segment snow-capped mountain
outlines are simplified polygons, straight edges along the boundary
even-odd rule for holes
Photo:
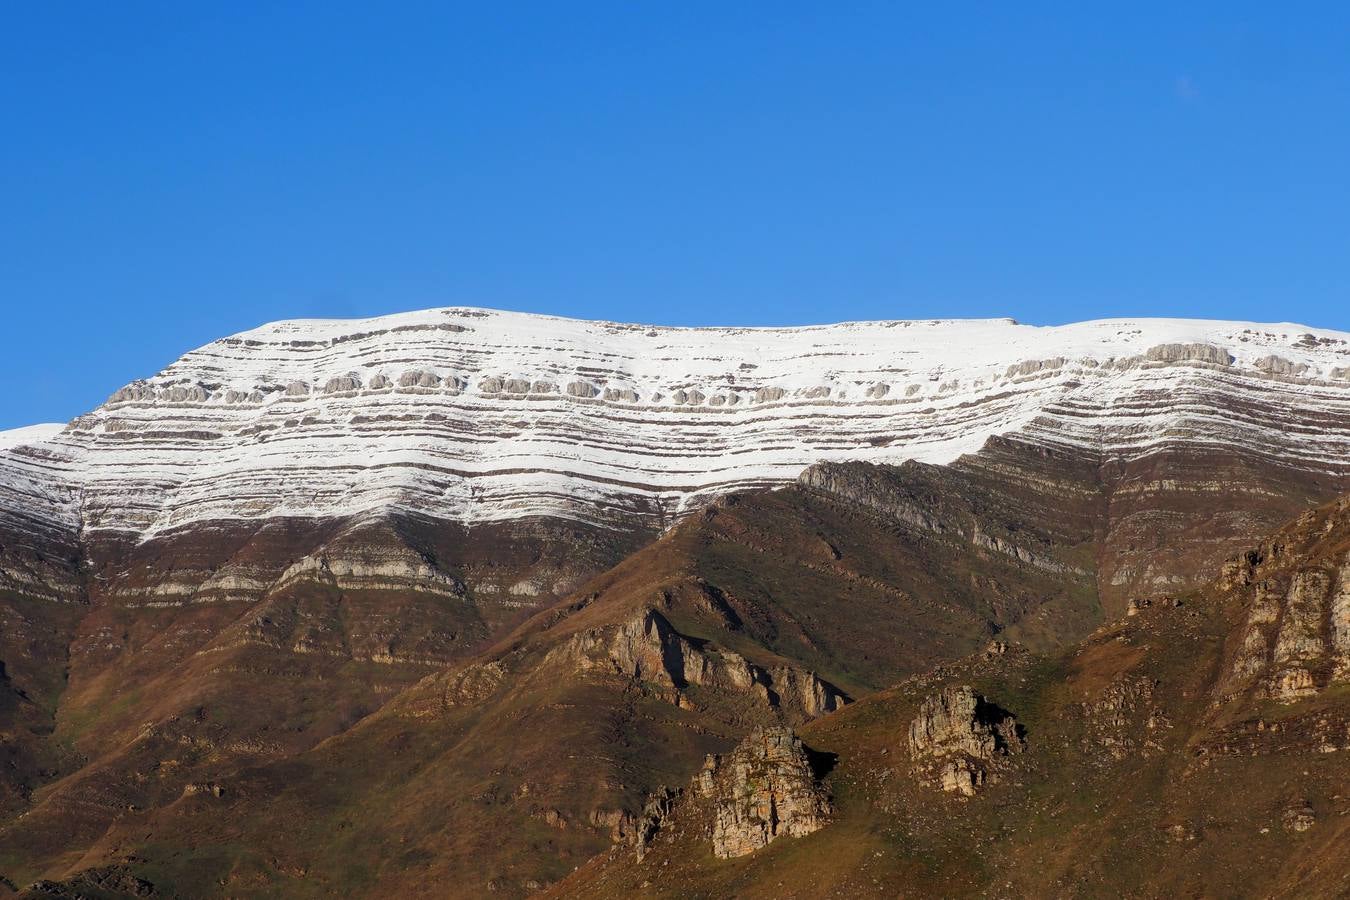
[[[67,425],[0,434],[0,876],[10,885],[50,876],[134,894],[329,891],[404,895],[447,884],[522,898],[572,870],[640,887],[680,867],[705,878],[707,818],[665,818],[681,785],[759,726],[807,723],[842,769],[887,791],[885,808],[840,804],[834,850],[896,810],[920,810],[916,830],[961,813],[942,799],[937,763],[915,759],[914,724],[926,707],[993,747],[975,701],[931,703],[908,688],[967,678],[1027,721],[1025,755],[968,759],[961,810],[993,809],[1020,788],[1041,811],[1073,807],[1100,821],[1084,790],[1165,816],[1140,822],[1139,858],[1152,860],[1179,822],[1211,823],[1213,786],[1238,785],[1220,819],[1280,822],[1294,782],[1301,847],[1324,848],[1350,741],[1337,650],[1350,462],[1350,335],[1291,326],[1145,319],[1038,328],[1007,321],[880,322],[788,329],[672,329],[450,308],[360,321],[269,324],[197,350]],[[1158,795],[1158,770],[1213,760],[1205,790]],[[632,869],[633,839],[678,821],[644,858]],[[1169,839],[1175,868],[1196,857],[1193,845]],[[1027,850],[1037,873],[1060,844]],[[892,859],[897,843],[884,835],[869,860]],[[786,858],[766,851],[766,885]],[[712,813],[700,786],[681,797]],[[954,824],[963,847],[979,817]],[[377,862],[348,864],[354,846]]]
[[[196,522],[277,517],[343,517],[376,510],[418,511],[463,524],[543,516],[607,525],[641,520],[661,526],[722,491],[789,481],[818,461],[948,462],[1002,433],[1081,451],[1103,462],[1128,461],[1177,442],[1236,448],[1313,471],[1344,472],[1350,459],[1350,334],[1300,326],[1181,320],[1112,320],[1039,328],[1005,320],[894,321],[791,328],[674,328],[600,322],[453,307],[359,320],[286,321],[263,326],[193,350],[158,374],[125,387],[57,433],[43,427],[0,440],[0,490],[4,515],[46,527],[152,535]]]

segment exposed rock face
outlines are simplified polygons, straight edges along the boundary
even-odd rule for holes
[[[1309,366],[1304,363],[1296,363],[1283,357],[1275,355],[1269,355],[1255,361],[1256,367],[1270,374],[1293,376],[1301,376],[1308,372]]]
[[[787,666],[765,668],[752,663],[736,652],[705,642],[697,642],[680,634],[660,612],[650,608],[617,627],[583,632],[550,655],[570,659],[582,670],[607,670],[670,689],[674,703],[687,703],[681,692],[691,685],[748,694],[764,705],[779,709],[800,722],[834,710],[847,703],[846,695],[811,672]]]
[[[1170,362],[1200,362],[1226,366],[1233,361],[1232,355],[1225,349],[1210,344],[1198,343],[1171,343],[1153,346],[1147,350],[1146,357],[1149,361]]]
[[[1027,360],[1008,367],[1005,373],[1006,378],[1016,378],[1048,371],[1058,370],[1066,364],[1067,360],[1063,357],[1057,357],[1052,359],[1042,360]]]
[[[1251,687],[1264,696],[1287,702],[1318,693],[1334,682],[1350,679],[1350,553],[1337,562],[1333,559],[1326,564],[1272,575],[1257,581],[1251,587],[1244,631],[1228,672],[1227,688],[1230,693]]]
[[[344,589],[387,590],[415,590],[455,597],[464,597],[465,588],[458,580],[436,568],[431,561],[419,556],[406,547],[356,547],[348,549],[348,555],[340,556],[328,553],[305,557],[290,566],[276,583],[278,588],[304,579],[328,584]]]
[[[945,791],[972,796],[987,777],[986,762],[1021,751],[1023,744],[1015,718],[966,686],[948,686],[925,700],[909,729],[909,747],[918,772],[930,778]]]
[[[799,837],[815,832],[827,824],[832,810],[829,798],[813,772],[808,755],[799,738],[787,727],[756,729],[726,757],[710,756],[694,783],[699,795],[712,801],[715,809],[712,835],[714,854],[720,858],[732,858],[752,853],[784,835]]]
[[[149,898],[163,896],[152,883],[130,873],[126,866],[102,866],[84,870],[62,881],[42,880],[30,885],[24,896],[56,898],[54,900],[82,900],[105,897],[122,897]]]
[[[399,386],[405,388],[436,388],[440,383],[440,378],[436,373],[426,370],[410,370],[401,374],[399,378]]]
[[[326,394],[342,393],[355,391],[361,388],[361,381],[359,376],[354,374],[332,377],[325,383],[324,390]]]
[[[680,791],[668,788],[662,788],[649,798],[636,822],[632,836],[636,859],[641,862],[644,858],[652,840],[665,824],[673,812],[676,801],[680,796]]]
[[[899,524],[904,531],[931,535],[931,545],[963,545],[962,554],[999,554],[1014,569],[1035,567],[1062,584],[1075,578],[1092,579],[1107,620],[1123,614],[1130,599],[1157,598],[1201,586],[1220,564],[1316,501],[1330,499],[1322,487],[1288,470],[1250,462],[1228,453],[1175,446],[1144,463],[1122,465],[1116,456],[1092,465],[1076,451],[1051,452],[1017,435],[992,439],[980,450],[944,468],[941,478],[928,478],[913,461],[897,468],[905,478],[887,478],[882,467],[821,462],[804,470],[797,483],[813,493],[838,498]],[[1090,541],[1098,547],[1090,558],[1079,552]],[[1049,496],[1058,498],[1053,508],[1045,503]]]
[[[915,529],[968,542],[1026,565],[1054,574],[1087,575],[1084,571],[1054,558],[1042,543],[1039,549],[1026,545],[1027,535],[989,533],[977,517],[965,515],[944,519],[935,503],[928,497],[916,496],[887,478],[874,476],[863,466],[822,463],[807,468],[799,477],[798,483],[808,489],[848,500]],[[943,498],[943,502],[954,505],[955,498]]]

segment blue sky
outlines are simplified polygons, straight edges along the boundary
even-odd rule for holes
[[[198,344],[276,318],[373,314],[438,305],[467,304],[668,324],[787,324],[869,318],[1012,316],[1036,324],[1131,314],[1289,320],[1350,330],[1350,6],[1343,4],[953,4],[773,2],[236,3],[9,3],[0,15],[0,342],[8,387],[0,398],[0,428],[70,418]]]

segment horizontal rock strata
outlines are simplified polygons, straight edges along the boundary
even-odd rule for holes
[[[341,518],[376,509],[421,512],[464,523],[546,516],[583,520],[603,527],[660,526],[710,497],[736,488],[785,482],[818,461],[948,461],[979,448],[990,435],[1017,433],[1037,442],[1121,463],[1175,445],[1221,446],[1320,472],[1343,472],[1350,454],[1350,347],[1344,334],[1291,327],[1169,320],[1107,321],[1043,329],[1003,320],[856,323],[784,329],[680,329],[581,321],[470,309],[440,309],[365,320],[280,322],[214,342],[113,394],[105,404],[56,433],[0,442],[0,529],[154,534],[198,522],[304,516]]]

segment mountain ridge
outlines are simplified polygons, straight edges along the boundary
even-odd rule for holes
[[[1237,442],[1252,451],[1269,450],[1308,470],[1341,471],[1350,440],[1350,334],[1297,326],[1168,319],[1102,320],[1063,326],[1023,326],[1007,320],[918,320],[772,328],[678,328],[596,322],[467,308],[446,308],[357,320],[298,320],[265,325],[194,349],[156,375],[130,384],[59,432],[0,450],[0,501],[54,528],[149,535],[199,522],[279,516],[336,517],[374,510],[425,512],[466,524],[546,515],[610,527],[666,525],[719,493],[786,482],[817,461],[950,462],[997,434],[1018,433],[1108,459],[1133,459],[1171,441]]]

